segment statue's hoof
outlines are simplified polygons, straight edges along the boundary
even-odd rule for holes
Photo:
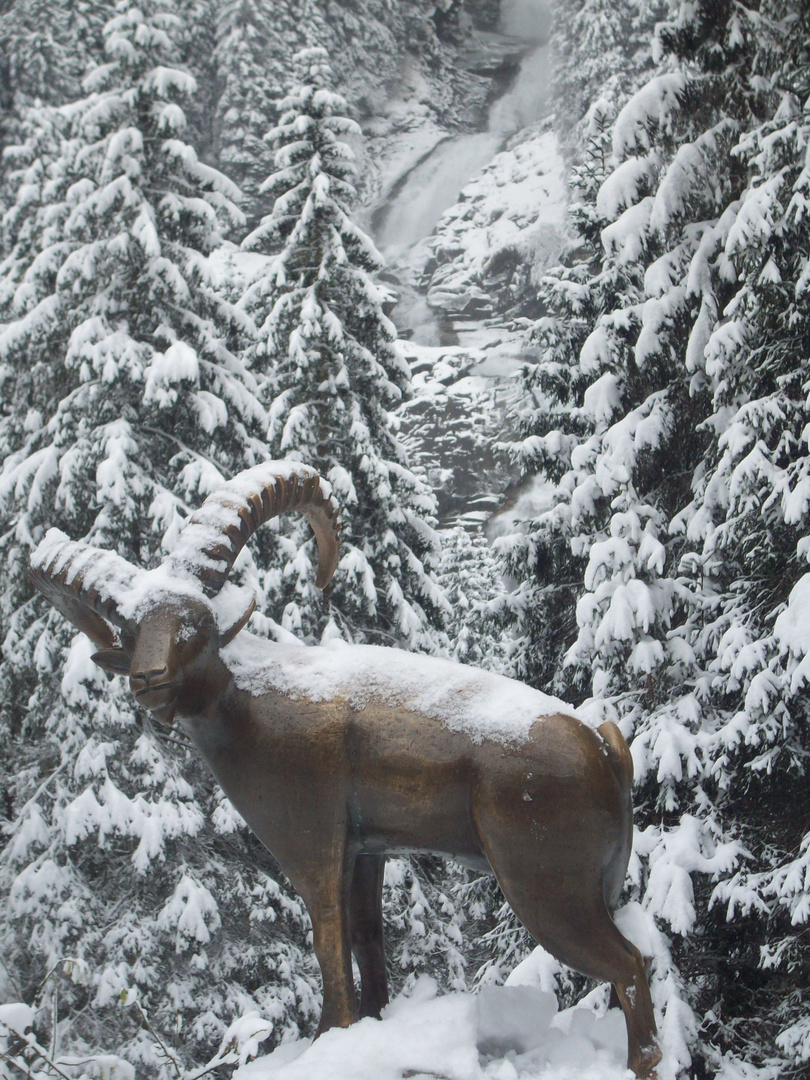
[[[659,1063],[663,1055],[661,1050],[656,1043],[647,1047],[641,1048],[637,1057],[632,1061],[628,1061],[628,1066],[639,1080],[658,1080],[655,1070],[655,1066]]]

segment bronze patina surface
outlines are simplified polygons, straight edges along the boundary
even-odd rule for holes
[[[162,724],[181,723],[236,808],[283,868],[308,907],[325,992],[319,1030],[348,1025],[359,1016],[378,1016],[387,1000],[381,896],[387,854],[431,851],[493,873],[518,917],[535,939],[564,963],[589,976],[612,983],[626,1019],[629,1067],[640,1077],[650,1077],[660,1056],[648,983],[640,953],[619,931],[611,918],[624,880],[632,842],[632,760],[620,731],[608,722],[595,731],[564,711],[542,716],[517,740],[477,737],[426,712],[394,703],[379,686],[358,705],[339,692],[330,698],[241,687],[220,652],[246,624],[254,604],[235,617],[223,617],[214,603],[242,546],[266,519],[294,509],[307,514],[315,529],[321,559],[317,584],[324,588],[338,563],[337,509],[326,486],[311,469],[282,461],[246,471],[209,497],[187,524],[162,576],[141,571],[116,556],[50,533],[32,559],[32,579],[55,606],[99,647],[94,660],[108,671],[128,674],[135,698]],[[362,976],[359,1007],[352,978],[352,952]],[[430,680],[432,659],[416,657]]]

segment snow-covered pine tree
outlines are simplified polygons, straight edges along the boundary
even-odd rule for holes
[[[533,685],[550,688],[571,701],[587,695],[587,685],[577,681],[578,673],[562,662],[576,634],[575,605],[579,596],[585,564],[582,551],[571,544],[572,529],[564,482],[571,470],[572,452],[594,429],[582,405],[590,374],[571,358],[578,357],[599,314],[600,296],[593,280],[603,260],[599,217],[595,204],[596,194],[606,175],[612,108],[604,97],[591,106],[583,161],[572,173],[573,200],[570,209],[572,236],[564,265],[550,271],[542,281],[541,301],[549,312],[532,326],[531,340],[542,356],[539,363],[521,372],[525,398],[519,412],[520,439],[507,447],[522,476],[534,484],[540,512],[494,541],[506,575],[517,586],[488,605],[493,616],[510,635],[511,674]]]
[[[698,772],[697,671],[688,637],[693,599],[678,570],[684,538],[671,530],[671,521],[689,499],[689,484],[707,444],[699,426],[708,408],[704,386],[693,378],[681,349],[685,328],[697,324],[701,303],[717,302],[711,289],[720,287],[706,268],[722,242],[722,212],[739,187],[737,172],[723,168],[736,128],[718,114],[716,88],[674,69],[670,58],[646,84],[618,109],[606,154],[605,136],[612,105],[599,99],[590,110],[586,159],[577,173],[579,198],[572,208],[576,234],[571,265],[548,274],[540,297],[551,312],[534,329],[544,359],[526,378],[532,398],[524,420],[525,437],[516,452],[538,463],[541,476],[552,484],[547,510],[518,537],[506,543],[510,570],[522,582],[511,600],[523,622],[523,660],[545,681],[562,667],[566,674],[558,690],[575,698],[588,693],[598,717],[615,719],[632,740],[638,783],[636,803],[644,829],[637,838],[633,876],[646,910],[674,932],[683,964],[686,937],[696,928],[691,882],[683,867],[719,872],[733,862],[734,844],[722,842],[711,815],[695,815],[700,799],[689,779]],[[654,994],[662,1013],[667,1056],[663,1069],[687,1066],[697,1030],[684,978],[673,960],[669,942],[654,933]],[[726,83],[726,104],[734,104],[735,82]]]
[[[619,114],[612,137],[625,151],[603,192],[650,150],[660,156],[647,218],[643,198],[635,198],[602,236],[624,240],[623,218],[641,214],[645,297],[634,355],[648,367],[674,357],[691,402],[674,415],[674,431],[692,451],[670,453],[654,487],[668,518],[666,548],[681,556],[662,568],[676,603],[652,688],[658,700],[642,704],[634,720],[634,754],[648,792],[666,812],[663,829],[648,827],[639,846],[650,866],[643,904],[674,930],[673,951],[698,1016],[712,1016],[693,1049],[717,1068],[720,1053],[755,1064],[773,1055],[772,1028],[781,1019],[794,1064],[807,1053],[800,1030],[786,1022],[802,1014],[794,985],[808,959],[794,930],[778,935],[777,924],[802,921],[802,826],[774,827],[777,792],[786,798],[804,739],[801,711],[794,726],[773,719],[793,715],[790,648],[773,628],[801,571],[802,502],[804,394],[779,338],[801,328],[769,266],[782,262],[797,286],[802,270],[790,261],[777,224],[801,195],[803,155],[781,135],[794,129],[778,115],[798,99],[803,61],[784,64],[786,36],[796,31],[792,5],[771,5],[757,13],[740,6],[686,5],[659,31],[662,47],[678,60],[684,80],[681,106],[672,117],[670,134],[650,140],[650,112],[660,108],[664,75],[650,81]],[[764,745],[780,759],[783,781],[772,786],[770,759]],[[755,223],[774,188],[781,191],[761,229]],[[761,959],[783,961],[783,977],[763,974]],[[590,633],[605,642],[604,622],[590,616]],[[598,649],[586,649],[579,662],[592,662]],[[675,138],[670,161],[659,151]],[[775,881],[791,882],[783,895]],[[744,854],[758,852],[753,867]]]
[[[213,58],[221,91],[216,103],[215,126],[215,159],[221,169],[238,183],[246,199],[249,220],[253,226],[272,209],[272,200],[260,195],[259,188],[273,168],[273,147],[263,138],[269,127],[273,127],[278,117],[278,104],[289,78],[291,44],[313,27],[301,24],[302,14],[292,3],[280,4],[271,0],[228,0],[218,5],[216,24],[216,45]]]
[[[0,20],[0,178],[4,178],[6,169],[1,152],[21,141],[26,110],[36,104],[60,105],[79,96],[82,77],[89,61],[101,57],[101,30],[114,8],[111,0],[96,0],[79,4],[66,0],[18,0],[6,6]]]
[[[0,853],[0,982],[2,997],[35,1005],[42,1046],[86,1056],[113,1049],[147,1077],[179,1076],[188,1061],[205,1062],[231,1020],[253,1010],[271,1018],[277,1038],[316,1017],[318,986],[303,907],[280,883],[272,860],[245,831],[183,743],[149,735],[122,680],[109,680],[90,661],[91,644],[33,597],[25,576],[30,549],[52,525],[148,567],[171,545],[186,514],[224,477],[267,457],[266,416],[250,373],[228,346],[240,330],[240,316],[215,294],[206,257],[218,243],[221,227],[239,227],[233,184],[201,162],[183,138],[183,103],[194,88],[192,77],[174,65],[175,16],[162,4],[150,0],[136,8],[124,3],[105,29],[107,62],[87,75],[84,99],[44,118],[17,160],[23,174],[5,226],[12,250],[2,265],[0,353],[8,411],[0,417],[0,550],[3,570],[0,741],[3,849]]]
[[[350,638],[427,650],[436,649],[447,605],[434,576],[439,546],[434,528],[435,500],[425,480],[410,469],[398,437],[394,411],[409,391],[409,370],[397,346],[395,329],[383,310],[388,294],[370,277],[381,261],[370,239],[352,222],[347,211],[353,196],[353,153],[341,137],[361,134],[356,124],[345,117],[346,101],[329,89],[331,74],[325,49],[305,48],[295,56],[297,82],[282,103],[282,115],[273,135],[276,168],[263,187],[275,196],[274,210],[244,241],[245,248],[272,256],[264,272],[248,291],[243,302],[260,326],[255,366],[263,371],[270,414],[269,443],[273,455],[303,459],[330,479],[342,508],[342,557],[327,604],[314,594],[310,566],[313,548],[304,529],[295,528],[292,537],[279,534],[279,551],[265,584],[287,628],[311,638],[334,626]]]
[[[810,1064],[808,997],[810,901],[810,810],[806,774],[808,752],[807,657],[810,644],[806,628],[810,449],[808,445],[808,276],[810,175],[806,156],[810,86],[810,18],[805,5],[768,2],[755,11],[733,9],[718,28],[709,6],[698,6],[666,31],[682,55],[724,56],[749,77],[746,89],[751,107],[732,158],[746,173],[742,197],[728,207],[722,252],[728,289],[722,311],[710,310],[697,369],[712,391],[712,411],[706,425],[711,440],[705,464],[693,482],[694,500],[682,517],[704,606],[693,644],[703,664],[711,724],[702,742],[707,785],[729,830],[735,832],[747,850],[738,870],[715,887],[709,941],[718,958],[721,985],[715,1017],[719,1036],[752,1063],[783,1055],[783,1075],[802,1075]]]
[[[542,363],[524,370],[525,406],[519,410],[520,439],[507,448],[526,485],[532,483],[544,509],[531,520],[495,541],[506,573],[518,586],[489,606],[494,620],[509,632],[512,675],[577,701],[588,693],[589,675],[562,663],[576,633],[575,607],[584,571],[586,551],[572,542],[564,496],[554,494],[569,483],[570,459],[575,446],[592,432],[594,426],[582,399],[595,374],[572,361],[584,346],[601,311],[619,299],[629,307],[640,283],[627,258],[612,267],[605,266],[601,230],[606,223],[602,209],[596,206],[597,192],[611,170],[611,126],[627,92],[640,86],[653,66],[652,29],[667,5],[636,0],[607,4],[600,0],[569,4],[563,0],[554,10],[552,42],[556,66],[553,105],[557,130],[568,133],[566,148],[576,156],[572,172],[571,235],[560,266],[545,276],[537,303],[548,313],[535,323],[528,337],[542,355]],[[620,341],[624,333],[620,326],[614,336]],[[540,485],[548,496],[540,499]]]
[[[485,615],[488,604],[501,589],[500,568],[498,559],[482,529],[470,531],[458,525],[442,533],[442,557],[439,575],[452,609],[448,625],[448,632],[452,645],[452,656],[459,661],[501,672],[505,665],[502,637],[492,630],[493,620]]]
[[[638,85],[640,76],[654,69],[651,35],[654,26],[677,6],[677,0],[622,0],[618,4],[607,0],[558,0],[553,6],[552,44],[555,69],[553,87],[555,126],[566,149],[572,152],[583,133],[583,122],[596,99],[601,97],[614,103],[625,100]]]
[[[263,370],[271,417],[269,438],[272,455],[302,458],[330,478],[342,507],[342,557],[328,605],[312,589],[310,562],[314,553],[307,533],[291,521],[278,528],[276,550],[265,548],[263,564],[272,567],[264,578],[268,603],[289,630],[315,638],[334,627],[354,639],[425,650],[446,649],[444,626],[449,606],[436,579],[440,556],[434,526],[436,501],[425,479],[410,468],[398,437],[395,410],[409,390],[409,372],[396,344],[394,328],[383,312],[387,293],[371,279],[381,261],[372,243],[348,218],[354,168],[351,151],[339,137],[360,132],[345,116],[346,102],[327,88],[331,77],[325,51],[314,46],[294,57],[299,80],[282,104],[282,114],[274,134],[277,169],[265,186],[275,197],[274,210],[247,239],[244,246],[270,255],[264,274],[248,290],[244,302],[261,326],[254,368]],[[465,986],[469,942],[477,937],[480,920],[467,914],[458,901],[469,880],[467,872],[432,858],[390,861],[387,868],[384,907],[392,982],[396,990],[420,973],[430,973],[446,988]]]
[[[793,5],[769,5],[757,14],[740,5],[688,4],[659,29],[660,68],[619,110],[611,131],[612,159],[601,154],[598,130],[591,129],[591,160],[580,173],[581,201],[574,208],[583,244],[568,267],[547,275],[541,298],[551,310],[536,328],[545,359],[531,375],[527,436],[519,448],[554,485],[548,511],[511,544],[513,571],[522,583],[512,601],[522,614],[521,593],[542,604],[560,577],[536,559],[555,544],[562,560],[582,560],[569,579],[578,625],[567,655],[572,689],[589,686],[600,715],[614,716],[633,741],[640,823],[631,877],[652,937],[654,992],[663,1017],[664,1075],[674,1074],[694,1056],[713,1069],[723,1057],[763,1062],[776,1049],[768,1036],[782,1007],[781,1047],[796,1066],[808,1053],[798,997],[787,990],[807,961],[796,926],[806,922],[802,825],[774,827],[768,807],[770,769],[787,779],[806,751],[806,719],[800,706],[802,637],[797,617],[804,551],[804,389],[800,366],[787,359],[806,331],[793,298],[801,294],[802,272],[806,240],[801,232],[806,183],[798,102],[806,100],[806,50]],[[758,944],[766,966],[785,961],[786,978],[772,982],[773,1013],[763,1019]],[[528,633],[522,640],[546,673],[551,670],[546,642]],[[757,912],[772,920],[761,938],[752,933]],[[782,911],[783,932],[768,940]],[[782,855],[775,869],[766,866],[775,850]],[[787,58],[784,33],[797,43]],[[759,862],[745,860],[747,843]]]

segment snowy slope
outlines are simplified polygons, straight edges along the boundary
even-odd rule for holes
[[[382,1022],[366,1018],[349,1029],[329,1031],[314,1043],[307,1039],[281,1045],[276,1051],[236,1070],[233,1080],[389,1080],[441,1078],[445,1080],[627,1080],[633,1076],[625,1067],[626,1037],[623,1017],[619,1010],[604,1011],[604,994],[598,991],[577,1007],[558,1013],[555,995],[530,985],[489,986],[476,995],[458,993],[437,997],[436,983],[427,976],[418,981],[411,996],[396,998],[384,1011]]]

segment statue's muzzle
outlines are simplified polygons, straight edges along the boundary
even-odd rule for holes
[[[177,699],[183,680],[167,680],[167,667],[162,669],[145,672],[130,672],[130,687],[139,704],[154,714],[159,721],[169,725],[173,719]]]

